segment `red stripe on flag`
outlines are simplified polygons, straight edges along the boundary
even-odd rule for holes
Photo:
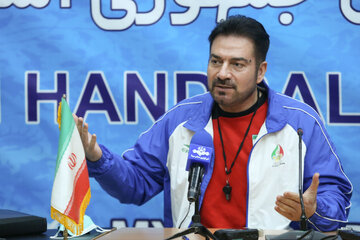
[[[87,168],[86,161],[85,158],[75,177],[74,182],[74,187],[73,191],[72,196],[66,209],[64,214],[66,215],[73,220],[78,224],[79,224],[80,214],[80,208],[83,201],[89,189],[89,178]]]

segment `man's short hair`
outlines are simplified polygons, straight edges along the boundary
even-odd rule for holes
[[[261,23],[252,18],[241,15],[234,15],[229,17],[225,20],[221,20],[217,25],[212,31],[208,39],[210,43],[210,49],[215,38],[220,35],[225,36],[240,36],[248,38],[253,42],[254,46],[255,56],[258,66],[261,62],[265,61],[269,46],[270,43],[269,36]]]

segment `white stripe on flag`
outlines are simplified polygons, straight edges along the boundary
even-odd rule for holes
[[[83,161],[85,160],[82,143],[78,132],[76,126],[75,126],[69,143],[65,151],[56,174],[54,181],[53,189],[51,199],[51,206],[60,212],[64,213],[71,199],[73,193],[76,174],[81,166]],[[72,171],[68,164],[70,162],[69,158],[73,152],[76,156],[76,164]]]

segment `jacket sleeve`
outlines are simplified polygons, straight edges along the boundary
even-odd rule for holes
[[[141,205],[163,190],[164,178],[167,170],[166,165],[168,146],[168,142],[166,136],[166,132],[161,124],[155,123],[150,129],[139,137],[134,147],[128,150],[121,156],[117,155],[109,150],[104,146],[100,144],[103,154],[101,159],[95,162],[86,161],[88,164],[89,176],[94,177],[101,186],[107,193],[116,198],[123,203],[132,203],[137,205]]]
[[[352,193],[352,185],[348,178],[345,174],[339,158],[336,153],[336,150],[321,122],[317,121],[312,127],[304,130],[304,141],[306,145],[306,151],[304,163],[304,183],[303,187],[304,191],[311,185],[313,174],[317,172],[320,174],[320,182],[317,194],[317,208],[315,214],[308,219],[308,227],[316,230],[325,232],[337,230],[343,226],[346,225],[351,203],[350,200]],[[299,228],[298,222],[293,222],[291,227]]]

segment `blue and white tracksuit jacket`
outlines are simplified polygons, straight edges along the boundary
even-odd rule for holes
[[[321,120],[316,112],[306,104],[268,89],[268,110],[266,119],[253,143],[253,147],[248,160],[247,224],[249,228],[276,229],[299,228],[298,222],[292,222],[278,213],[274,209],[276,196],[281,195],[286,191],[298,192],[299,170],[299,155],[298,150],[299,138],[297,134],[298,127],[303,129],[303,187],[304,191],[310,186],[314,172],[320,173],[320,184],[318,188],[317,203],[317,209],[314,215],[309,218],[309,227],[322,231],[329,231],[337,229],[346,224],[350,206],[350,200],[352,193],[352,185],[343,170],[334,146],[329,137]],[[103,156],[98,162],[88,162],[88,168],[90,176],[95,177],[105,191],[123,203],[131,203],[141,205],[163,190],[164,194],[164,227],[178,227],[185,217],[183,227],[190,224],[194,209],[185,218],[189,205],[187,198],[188,184],[188,173],[185,169],[188,155],[188,146],[195,131],[205,128],[213,137],[213,130],[211,114],[213,99],[208,92],[182,101],[171,109],[153,124],[150,129],[140,135],[135,145],[121,156],[112,153],[105,147],[101,145]],[[201,185],[200,206],[213,171],[214,158],[211,163]],[[274,150],[282,148],[283,155]]]

